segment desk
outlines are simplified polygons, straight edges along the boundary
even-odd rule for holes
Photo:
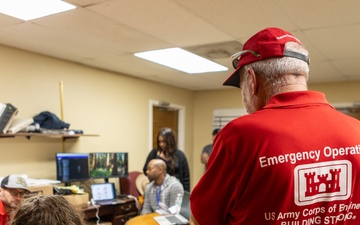
[[[160,215],[157,213],[150,213],[152,214],[141,215],[133,218],[129,220],[124,224],[126,225],[158,225],[158,223],[152,218]]]
[[[136,206],[135,201],[134,199],[124,199],[125,203],[114,205],[98,206],[99,210],[98,216],[102,219],[99,221],[105,221],[112,222],[112,225],[125,225],[126,221],[138,215],[138,210]],[[90,206],[88,207],[82,208],[82,210],[84,214],[86,220],[96,220],[96,214],[97,210],[94,206]]]

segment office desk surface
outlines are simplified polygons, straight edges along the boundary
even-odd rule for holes
[[[140,215],[135,217],[129,220],[124,224],[126,225],[158,225],[158,223],[152,218],[160,215],[157,213],[150,213],[152,214]]]

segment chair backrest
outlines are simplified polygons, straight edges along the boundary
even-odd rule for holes
[[[138,175],[142,174],[142,172],[136,171],[130,171],[127,177],[124,177],[119,179],[120,185],[120,193],[124,195],[131,195],[137,197],[141,196],[137,189],[136,184],[136,179]]]
[[[185,217],[185,218],[189,220],[190,218],[190,192],[186,191],[184,191],[182,203],[181,207],[180,214]]]

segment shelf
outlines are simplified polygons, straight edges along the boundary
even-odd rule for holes
[[[21,136],[25,137],[29,139],[31,137],[37,137],[54,138],[73,139],[81,137],[91,137],[100,136],[96,134],[58,134],[40,133],[32,133],[18,132],[20,133],[10,134],[0,134],[0,138],[6,138],[21,137]]]

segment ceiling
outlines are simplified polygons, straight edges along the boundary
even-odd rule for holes
[[[240,50],[243,43],[253,34],[266,27],[279,27],[291,32],[300,39],[310,52],[310,83],[360,80],[360,16],[360,0],[301,0],[174,0],[65,0],[78,7],[74,10],[26,22],[0,13],[0,44],[70,61],[89,66],[158,82],[195,91],[231,88],[222,86],[222,83],[232,71],[230,55]],[[132,53],[172,47],[181,47],[204,55],[211,60],[228,67],[230,71],[200,74],[187,74],[135,57]]]

